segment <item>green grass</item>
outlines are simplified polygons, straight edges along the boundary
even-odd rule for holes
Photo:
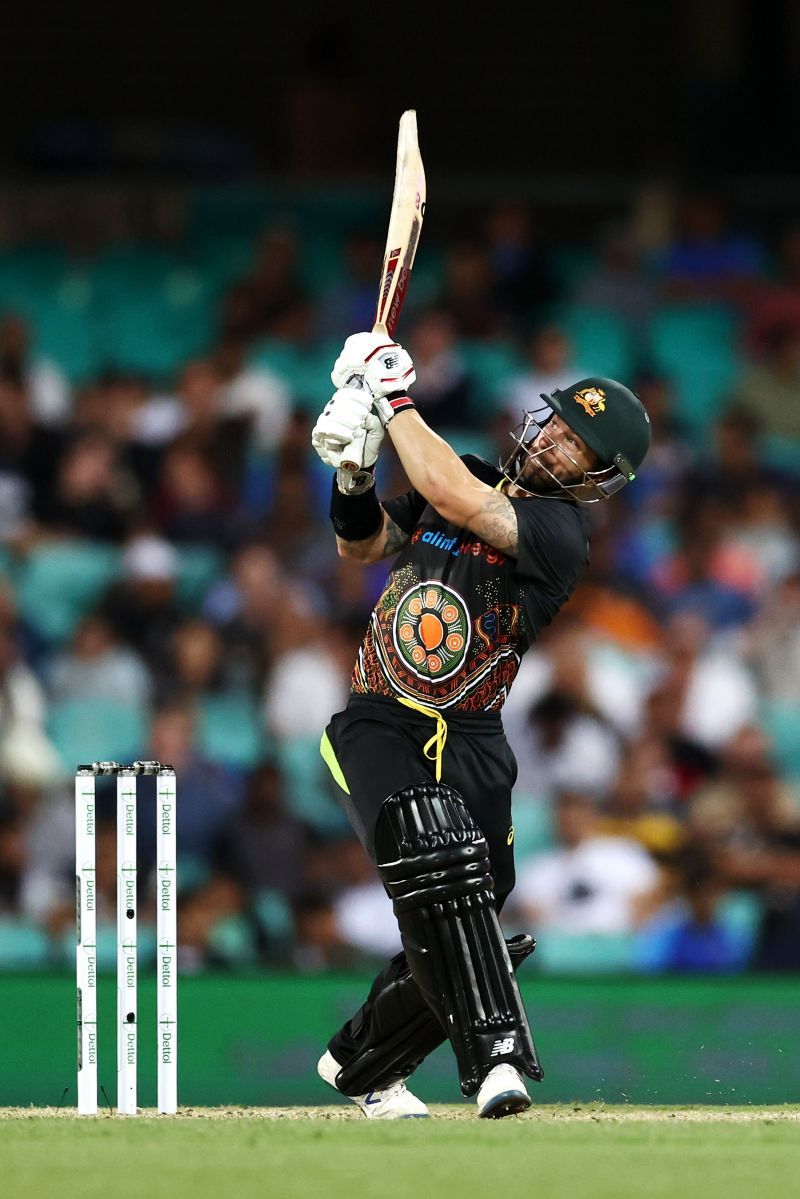
[[[60,1199],[212,1199],[405,1198],[492,1199],[532,1195],[539,1199],[669,1199],[701,1196],[705,1199],[777,1199],[796,1194],[800,1151],[800,1113],[797,1108],[662,1109],[541,1107],[525,1118],[478,1122],[469,1107],[435,1109],[437,1120],[370,1123],[341,1108],[194,1111],[177,1118],[71,1118],[69,1114],[40,1114],[32,1109],[0,1112],[0,1192],[9,1199],[51,1194]]]

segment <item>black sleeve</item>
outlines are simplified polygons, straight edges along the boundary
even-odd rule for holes
[[[573,505],[556,501],[514,498],[509,498],[517,516],[520,548],[517,563],[518,573],[542,586],[550,593],[557,594],[571,591],[587,563],[589,554],[587,521],[582,511]]]
[[[381,502],[383,508],[387,513],[392,521],[405,533],[409,534],[413,533],[428,502],[420,493],[412,489],[406,493],[391,500]]]

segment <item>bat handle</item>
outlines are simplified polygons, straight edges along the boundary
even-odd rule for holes
[[[363,466],[362,462],[349,458],[342,458],[339,468],[350,473],[354,473],[361,470]],[[346,381],[345,386],[360,389],[366,389],[367,386],[362,376],[357,374],[352,374]],[[354,454],[357,448],[363,452],[363,439],[361,442],[355,441],[351,442],[344,450],[344,454],[350,453]]]
[[[385,322],[379,321],[373,325],[373,333],[382,336],[393,338],[394,331],[394,327],[390,330]],[[362,389],[366,387],[363,377],[354,373],[347,380],[345,386]],[[349,459],[343,459],[341,463],[341,469],[351,472],[359,471],[362,467],[362,464]],[[351,443],[344,451],[346,453],[357,443]]]

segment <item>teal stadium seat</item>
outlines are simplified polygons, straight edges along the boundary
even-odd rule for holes
[[[772,742],[774,756],[781,774],[792,781],[800,781],[800,704],[784,701],[772,701],[765,704],[762,711],[762,723]]]
[[[675,390],[677,415],[693,429],[701,433],[708,431],[732,392],[740,365],[738,346],[739,337],[736,319],[727,310],[713,307],[677,307],[660,310],[654,317],[651,332],[653,357],[656,367],[668,377]]]
[[[221,551],[212,546],[193,545],[180,547],[179,552],[177,583],[177,598],[182,606],[192,611],[198,611],[210,588],[220,578],[223,562]]]
[[[333,390],[330,378],[331,367],[341,347],[337,345],[332,354],[327,345],[312,351],[292,343],[276,339],[264,339],[252,348],[248,361],[253,366],[262,366],[272,371],[286,383],[290,390],[294,406],[316,415]]]
[[[524,371],[525,365],[513,346],[472,341],[459,342],[458,350],[473,384],[473,391],[470,405],[473,416],[479,420],[485,420],[494,412],[504,408],[504,390],[512,380]]]
[[[26,622],[44,639],[57,643],[68,639],[81,618],[96,605],[106,588],[116,576],[119,564],[119,552],[115,547],[99,542],[75,539],[47,542],[32,548],[19,572],[17,598],[20,610]]]
[[[635,934],[570,934],[548,930],[537,946],[535,961],[538,968],[544,973],[556,975],[592,975],[630,972],[634,967],[636,939]]]
[[[0,920],[0,970],[37,970],[47,968],[51,963],[51,949],[49,940],[46,934],[41,928],[24,918],[11,915],[1,915]]]
[[[199,713],[198,743],[202,745],[204,755],[213,762],[223,766],[251,770],[264,756],[269,747],[257,707],[247,695],[243,694],[206,695],[200,702]]]
[[[555,843],[553,815],[551,805],[540,797],[524,793],[517,790],[514,797],[514,845],[516,857],[520,860],[552,849]]]
[[[314,736],[289,738],[280,742],[277,747],[277,757],[281,771],[287,780],[286,793],[288,808],[293,816],[308,823],[323,835],[334,836],[348,831],[350,826],[333,792],[336,787],[319,752],[320,736],[317,732]]]
[[[214,925],[209,936],[209,948],[213,957],[230,967],[241,968],[256,964],[258,954],[254,927],[243,915],[232,915],[223,918]]]
[[[253,912],[258,926],[267,944],[269,957],[276,959],[285,957],[292,945],[294,938],[294,929],[291,909],[285,897],[276,891],[267,889],[256,893],[253,904]]]
[[[629,327],[619,317],[597,308],[579,305],[571,305],[563,311],[560,323],[573,344],[575,362],[587,373],[622,379],[629,378],[634,365],[632,358]]]
[[[77,763],[99,760],[133,761],[142,758],[147,745],[149,723],[148,714],[143,708],[113,704],[88,697],[57,701],[50,706],[48,723],[50,736],[67,772],[73,772]]]

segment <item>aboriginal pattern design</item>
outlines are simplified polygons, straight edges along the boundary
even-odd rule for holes
[[[469,712],[500,710],[518,670],[525,637],[521,604],[501,602],[496,595],[482,597],[487,606],[477,617],[471,617],[465,601],[457,591],[438,580],[414,580],[411,586],[408,565],[391,574],[385,591],[377,603],[355,665],[351,687],[357,694],[401,695],[432,706]],[[501,589],[487,586],[487,592]]]
[[[463,663],[469,647],[470,633],[470,621],[465,602],[456,591],[437,582],[426,582],[412,588],[401,597],[396,609],[392,631],[394,647],[410,671],[421,679],[446,679],[455,673]]]

